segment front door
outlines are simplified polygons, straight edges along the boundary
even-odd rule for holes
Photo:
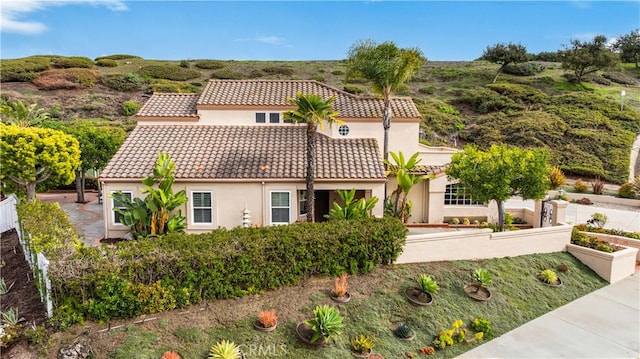
[[[326,190],[316,190],[315,193],[315,222],[322,222],[328,220],[323,216],[329,213],[330,205],[330,191]]]

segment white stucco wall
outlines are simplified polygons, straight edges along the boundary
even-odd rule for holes
[[[250,212],[252,225],[271,225],[270,197],[271,191],[290,191],[290,222],[303,221],[306,216],[299,216],[298,199],[298,190],[303,190],[307,187],[304,182],[235,181],[210,183],[202,182],[176,182],[173,187],[174,191],[186,190],[188,199],[192,197],[192,191],[210,191],[212,194],[213,224],[193,224],[191,201],[179,208],[187,219],[187,233],[194,233],[205,232],[220,227],[232,228],[242,225],[243,211],[246,207]],[[380,199],[372,214],[379,217],[383,215],[384,182],[353,181],[355,182],[315,182],[315,190],[355,189],[366,191],[367,197],[376,196]],[[103,208],[105,215],[105,232],[107,238],[118,238],[123,236],[128,232],[128,228],[122,225],[114,223],[113,210],[113,200],[106,196],[103,202]],[[146,187],[141,184],[108,182],[103,184],[104,193],[108,194],[116,190],[131,191],[133,196],[143,198],[141,191]]]

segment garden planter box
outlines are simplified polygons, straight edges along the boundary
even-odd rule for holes
[[[634,274],[636,262],[637,248],[626,247],[622,250],[617,251],[612,253],[608,253],[589,248],[567,243],[567,248],[568,252],[597,273],[597,274],[610,283],[613,283]]]
[[[640,240],[619,236],[607,234],[590,232],[584,232],[588,234],[595,236],[600,239],[604,241],[622,246],[636,248],[639,250],[636,256],[636,261],[640,263]]]

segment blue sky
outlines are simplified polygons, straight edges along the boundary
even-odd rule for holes
[[[311,60],[344,59],[350,46],[358,40],[394,41],[399,47],[419,47],[430,61],[472,60],[480,56],[486,47],[498,43],[521,43],[532,53],[558,50],[572,39],[591,40],[595,35],[602,34],[610,38],[628,33],[640,27],[640,1],[537,1],[533,2],[521,1],[407,1],[261,1],[131,1],[109,0],[1,0],[0,5],[0,58],[13,58],[41,54],[94,57],[118,53],[134,54],[149,59],[179,60],[183,59],[262,60]]]

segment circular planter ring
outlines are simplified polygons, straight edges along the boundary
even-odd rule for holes
[[[300,339],[307,344],[317,347],[321,346],[325,344],[325,339],[321,337],[313,343],[311,342],[311,338],[313,334],[313,329],[307,325],[303,322],[299,322],[295,328],[296,333]]]
[[[333,294],[329,297],[334,301],[340,303],[347,303],[351,300],[351,296],[349,292],[345,292],[347,293],[343,296],[341,297],[334,296]]]
[[[477,284],[469,284],[464,286],[464,290],[467,295],[471,298],[478,301],[488,301],[491,297],[491,292],[485,287],[481,286]]]
[[[537,274],[537,278],[543,283],[548,286],[556,288],[561,287],[562,287],[563,284],[560,278],[558,276],[558,279],[556,283],[549,283],[544,280],[538,275]]]
[[[274,326],[270,327],[264,327],[259,323],[261,322],[257,321],[253,324],[255,329],[261,332],[270,332],[275,330],[277,326],[277,322]]]
[[[396,335],[397,338],[404,341],[413,341],[411,340],[415,339],[416,335],[415,331],[412,330],[412,334],[411,336],[407,338],[403,338],[399,337]]]
[[[421,288],[412,287],[405,290],[405,295],[410,302],[416,305],[421,306],[428,306],[432,304],[434,300],[433,295],[420,289]]]
[[[353,355],[354,356],[358,358],[369,358],[372,353],[372,351],[370,349],[368,352],[364,353],[357,352],[352,350],[351,352]]]

